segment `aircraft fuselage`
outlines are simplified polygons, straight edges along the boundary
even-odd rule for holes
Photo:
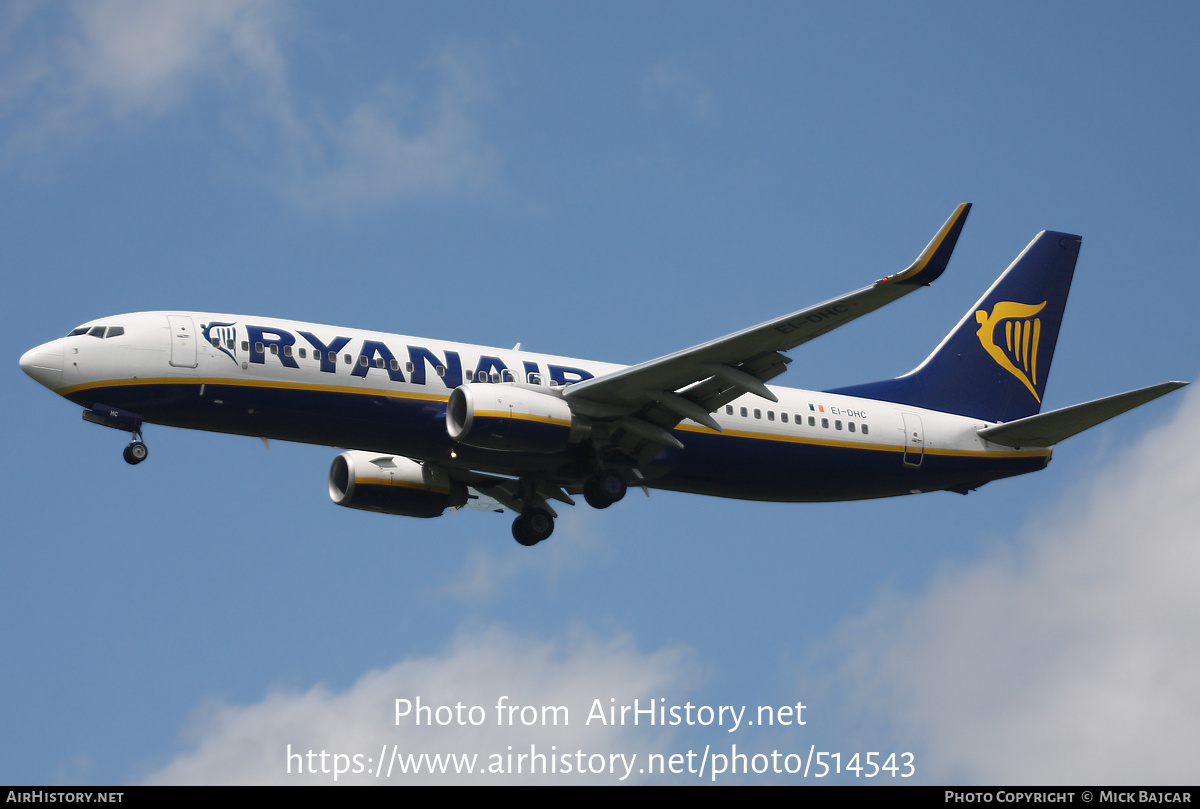
[[[89,409],[98,403],[137,413],[148,423],[401,455],[452,469],[469,469],[508,475],[533,474],[564,484],[587,476],[587,453],[583,445],[556,452],[498,451],[459,444],[446,433],[446,405],[451,391],[463,384],[535,386],[552,391],[624,368],[613,364],[274,319],[188,312],[149,312],[101,318],[28,353],[21,364],[30,367],[38,356],[42,375],[30,374],[69,400]],[[1049,448],[1018,449],[990,444],[976,434],[986,421],[875,400],[772,386],[777,403],[746,394],[713,413],[721,432],[685,419],[673,431],[684,448],[666,447],[641,472],[648,487],[743,499],[798,502],[859,499],[976,486],[986,481],[1042,469],[1050,459]]]

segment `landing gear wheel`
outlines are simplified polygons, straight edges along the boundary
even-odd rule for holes
[[[604,509],[611,505],[612,501],[605,496],[594,479],[590,479],[585,482],[583,494],[586,502],[595,509]]]
[[[135,441],[126,446],[123,452],[124,460],[131,465],[135,465],[140,463],[145,460],[148,455],[148,450],[145,444],[139,441]]]
[[[530,547],[537,544],[537,540],[531,537],[528,533],[523,516],[519,516],[512,522],[512,533],[515,540],[521,545],[526,547]]]
[[[627,491],[627,487],[623,479],[614,473],[607,472],[600,475],[598,482],[600,490],[604,493],[611,503],[619,502],[625,495]]]
[[[622,499],[625,495],[627,488],[623,480],[613,472],[605,472],[585,482],[584,495],[586,502],[594,508],[603,509]]]
[[[548,511],[540,508],[533,508],[523,513],[513,520],[512,533],[517,542],[526,547],[534,545],[548,538],[553,533],[554,525],[554,519]]]

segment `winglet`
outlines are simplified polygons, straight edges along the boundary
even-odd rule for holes
[[[972,205],[971,203],[961,203],[912,265],[903,271],[881,279],[878,283],[918,285],[928,285],[938,278],[945,270]]]

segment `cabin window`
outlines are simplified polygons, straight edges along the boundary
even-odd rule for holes
[[[756,408],[754,411],[754,417],[757,419],[761,419],[762,415],[761,410]]]
[[[359,355],[359,363],[360,367],[368,367],[368,358],[364,355]]]
[[[249,345],[248,341],[242,341],[241,348],[242,352],[247,352],[249,349]]]
[[[410,374],[414,372],[415,368],[413,362],[407,361],[405,364],[405,371]]]
[[[809,415],[808,420],[808,426],[810,427],[814,427],[815,425],[815,417]]]
[[[375,366],[380,369],[385,368],[385,361],[383,357],[377,357],[375,361]]]
[[[502,373],[503,381],[508,382],[515,382],[514,376],[512,371],[507,369]]]
[[[270,346],[270,353],[273,355],[278,355],[279,351],[278,345],[273,342]]]
[[[842,424],[841,420],[835,420],[834,425],[835,423],[835,430],[839,430],[838,431],[842,430]]]
[[[855,424],[854,422],[848,422],[847,427],[849,432],[853,433],[856,429]]]
[[[500,374],[497,372],[492,372],[489,380],[493,383],[498,383],[500,380]]]
[[[446,370],[444,366],[439,365],[435,367],[435,371],[438,377],[445,377]]]
[[[780,419],[782,423],[788,423],[788,414],[786,413],[781,413],[780,415]]]
[[[530,373],[528,376],[528,380],[529,384],[540,385],[541,381],[540,374],[536,373]]]
[[[829,422],[827,418],[822,418],[821,421],[821,427],[827,429],[828,429],[829,425]]]
[[[482,382],[487,382],[488,379],[487,372],[482,370],[477,372],[477,381]]]
[[[291,357],[293,353],[293,347],[290,345],[286,345],[284,348],[284,356]]]
[[[255,342],[255,353],[260,354],[264,354],[264,346],[262,342]]]
[[[395,359],[392,359],[389,364],[390,370],[393,371],[399,371],[399,361]]]
[[[863,435],[865,435],[869,433],[868,425],[864,423],[862,426],[862,430],[861,431]]]
[[[300,359],[305,359],[307,355],[304,347],[298,348],[298,354]]]
[[[343,355],[344,363],[348,365],[353,363],[352,355],[348,354]]]
[[[211,339],[211,343],[213,347],[220,347],[220,341],[218,337],[214,337],[212,338]]]
[[[740,413],[741,417],[747,417],[748,415],[748,411],[746,407],[741,407],[740,409]]]
[[[774,411],[767,410],[767,420],[770,421],[774,421],[775,419],[775,415]]]

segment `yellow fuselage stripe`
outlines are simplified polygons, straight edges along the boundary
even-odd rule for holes
[[[221,378],[158,377],[154,378],[119,379],[85,383],[57,390],[63,396],[89,389],[146,385],[217,385],[387,397],[423,401],[448,401],[448,395],[430,394],[408,391],[297,383],[272,380],[248,380]],[[1005,458],[1010,457],[1045,457],[1051,454],[1051,448],[1039,448],[1027,450],[974,450],[943,448],[926,446],[920,449],[907,448],[901,445],[872,443],[734,430],[714,431],[707,427],[680,423],[674,431],[699,433],[711,435],[872,451],[898,453],[905,452],[944,456]],[[477,417],[513,418],[570,427],[567,421],[507,411],[484,411],[476,413]]]

